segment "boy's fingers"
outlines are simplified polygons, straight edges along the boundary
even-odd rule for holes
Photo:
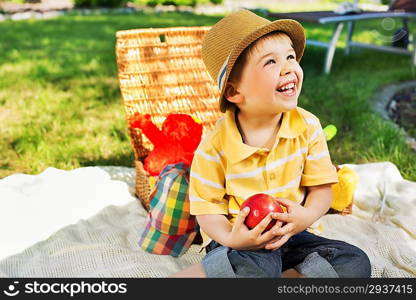
[[[268,243],[265,247],[265,249],[271,250],[275,250],[281,247],[289,240],[290,236],[288,234],[283,236],[277,241],[273,243],[269,244]]]
[[[270,230],[272,233],[276,230],[280,229],[283,225],[284,223],[278,220],[277,220],[275,224]],[[273,216],[272,217],[273,219]]]
[[[284,212],[286,213],[278,213],[276,212],[272,214],[272,218],[283,222],[286,223],[287,223],[292,221],[290,213]]]
[[[274,229],[272,229],[273,236],[274,235],[282,236],[285,235],[289,233],[293,230],[293,223],[289,223],[284,226],[280,228]]]
[[[275,237],[267,242],[264,246],[264,249],[270,250],[275,248],[272,246],[283,237],[277,236],[279,237]]]
[[[269,245],[271,245],[279,240],[281,237],[275,237],[269,240],[268,241],[268,242],[264,244],[263,248],[266,249],[268,248],[265,248]]]
[[[260,238],[263,245],[267,243],[271,240],[274,239],[278,238],[280,237],[276,237],[272,232],[273,232],[272,229],[271,229],[264,232],[264,230],[259,234],[261,234]],[[266,225],[264,228],[265,228],[268,226]]]
[[[245,219],[246,217],[249,213],[250,212],[250,208],[248,207],[243,208],[245,209],[240,210],[240,212],[237,217],[235,224],[235,226],[237,226],[239,227],[244,224]]]
[[[265,217],[257,224],[253,230],[255,231],[260,235],[266,228],[271,221],[272,220],[271,213],[270,213]]]
[[[275,197],[277,198],[273,198],[281,204],[285,206],[285,207],[289,209],[290,208],[294,206],[295,205],[299,205],[298,203],[288,199],[284,198],[279,198]]]
[[[280,236],[276,236],[275,232],[281,228],[283,222],[277,221],[275,225],[273,225],[271,229],[267,231],[262,234],[262,240],[266,241],[270,241],[271,239],[275,240],[280,239]],[[267,228],[267,225],[266,226]]]

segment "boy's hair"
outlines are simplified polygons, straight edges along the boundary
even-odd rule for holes
[[[261,37],[252,43],[241,52],[236,61],[232,69],[228,79],[227,83],[232,83],[236,84],[241,81],[242,72],[249,58],[258,48],[259,42],[263,41],[284,35],[288,36],[285,32],[279,31],[273,31]],[[228,110],[231,107],[236,106],[235,104],[227,100],[226,105]]]

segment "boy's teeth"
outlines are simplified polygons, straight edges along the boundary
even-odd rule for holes
[[[278,89],[279,93],[280,92],[293,88],[294,88],[295,84],[293,83],[294,82],[290,83]]]

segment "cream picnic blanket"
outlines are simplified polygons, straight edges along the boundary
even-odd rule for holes
[[[205,252],[199,253],[199,245],[194,245],[180,258],[148,254],[138,246],[139,236],[144,227],[146,213],[134,195],[134,169],[123,167],[87,167],[68,171],[50,168],[38,175],[15,174],[0,180],[0,277],[165,277],[201,260]],[[344,240],[363,249],[370,256],[373,277],[416,277],[416,183],[404,180],[395,166],[388,162],[348,166],[356,170],[361,179],[356,192],[352,216],[325,215],[311,227],[316,234],[330,238]],[[373,218],[382,209],[384,218]],[[382,205],[383,195],[385,199],[384,209]]]

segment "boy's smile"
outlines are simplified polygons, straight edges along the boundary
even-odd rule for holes
[[[296,95],[297,89],[297,81],[296,79],[292,79],[287,81],[279,87],[278,87],[276,91],[284,96],[291,97],[295,95]]]
[[[237,103],[241,111],[246,114],[257,115],[269,115],[289,111],[293,109],[297,106],[297,100],[301,90],[303,78],[303,72],[299,64],[296,59],[296,55],[289,37],[285,34],[279,34],[259,41],[252,53],[248,58],[247,62],[242,72],[242,76],[240,81],[237,85],[237,91],[240,96]]]

